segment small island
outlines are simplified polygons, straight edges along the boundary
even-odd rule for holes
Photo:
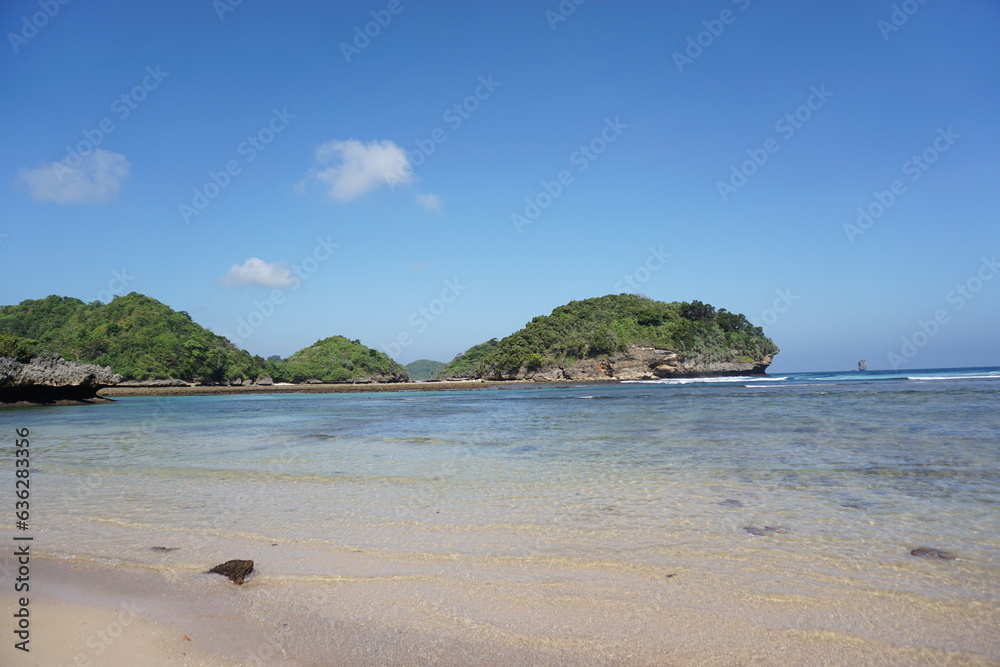
[[[147,296],[132,292],[107,304],[55,296],[0,308],[0,403],[51,403],[58,400],[93,401],[101,389],[104,395],[372,390],[451,389],[519,383],[643,380],[676,377],[763,375],[779,348],[744,316],[698,301],[665,303],[634,294],[620,294],[570,302],[543,316],[535,317],[516,333],[473,346],[446,364],[423,359],[404,367],[384,353],[340,335],[326,337],[284,359],[255,356],[192,321],[191,317]]]
[[[620,294],[572,302],[557,308],[550,315],[536,317],[521,330],[501,340],[494,339],[470,348],[439,371],[438,377],[495,380],[566,381],[649,380],[662,378],[764,374],[779,348],[744,316],[697,301],[665,303],[634,294]]]

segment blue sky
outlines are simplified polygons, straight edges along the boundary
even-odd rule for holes
[[[735,1],[434,3],[412,0],[284,5],[208,0],[149,3],[3,2],[0,174],[8,181],[0,190],[0,304],[59,293],[90,301],[136,290],[158,299],[259,355],[287,355],[325,336],[342,334],[391,353],[399,360],[448,359],[475,343],[508,334],[567,301],[627,291],[666,301],[699,299],[750,316],[782,347],[771,372],[844,369],[865,357],[872,368],[1000,365],[1000,224],[1000,78],[1000,6],[991,0],[811,3]]]

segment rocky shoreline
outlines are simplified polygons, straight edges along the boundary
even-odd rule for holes
[[[487,376],[487,380],[522,380],[547,382],[556,381],[603,381],[648,380],[676,378],[765,375],[774,355],[769,355],[759,362],[746,358],[739,358],[726,361],[709,361],[698,355],[687,354],[676,350],[656,348],[652,346],[630,345],[627,350],[616,355],[582,360],[566,366],[554,366],[532,369],[522,366],[516,373]]]
[[[456,391],[497,390],[548,385],[549,383],[522,381],[449,380],[440,381],[340,384],[305,383],[299,384],[280,383],[271,385],[250,384],[236,385],[214,385],[156,386],[152,385],[138,386],[124,384],[100,390],[100,396],[109,398],[143,396],[177,396],[244,395],[254,394],[331,393],[393,392],[416,391]]]
[[[366,377],[352,383],[322,383],[316,380],[295,384],[274,382],[270,376],[218,385],[195,384],[176,379],[126,381],[106,367],[67,361],[55,354],[36,357],[26,364],[10,358],[0,358],[0,406],[80,404],[102,402],[116,397],[277,393],[338,393],[507,389],[528,386],[545,386],[553,383],[592,384],[637,380],[676,378],[764,375],[772,357],[759,362],[741,359],[719,362],[711,362],[673,350],[634,345],[614,356],[583,360],[571,365],[528,370],[522,367],[516,374],[491,376],[481,379],[456,378],[416,382],[401,381],[395,377]]]
[[[78,404],[101,402],[107,399],[98,396],[99,390],[118,384],[122,378],[106,367],[67,361],[57,354],[36,356],[25,364],[9,357],[0,357],[0,405],[12,406]]]

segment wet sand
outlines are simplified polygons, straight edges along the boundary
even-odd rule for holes
[[[996,610],[941,609],[935,616],[908,610],[907,600],[860,590],[824,590],[817,596],[797,594],[774,582],[768,590],[682,564],[672,572],[638,568],[630,572],[604,563],[550,559],[526,565],[487,559],[429,559],[420,554],[379,558],[347,552],[325,576],[293,576],[270,572],[266,558],[243,587],[190,568],[170,570],[39,558],[33,559],[31,602],[31,654],[13,650],[10,640],[0,650],[0,663],[34,665],[374,665],[415,664],[462,665],[723,665],[778,664],[995,665]],[[12,619],[14,596],[4,595],[3,618]],[[7,572],[12,560],[3,556],[0,565]]]

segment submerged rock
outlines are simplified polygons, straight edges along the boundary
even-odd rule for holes
[[[254,570],[254,562],[251,560],[244,560],[234,559],[216,566],[207,572],[210,573],[216,573],[227,577],[239,586],[244,583],[245,579]]]
[[[744,530],[752,535],[761,536],[772,536],[776,534],[786,534],[790,532],[790,529],[783,527],[764,526],[763,528],[755,526],[745,526]]]
[[[927,559],[952,560],[956,559],[957,557],[949,552],[937,549],[925,547],[920,547],[910,551],[911,556]]]
[[[732,507],[737,508],[744,507],[744,503],[739,500],[733,499],[727,499],[720,502],[719,504],[725,507]]]
[[[100,389],[118,384],[122,378],[106,367],[67,361],[57,354],[35,356],[29,363],[22,363],[8,357],[0,357],[0,403],[51,404],[61,402],[81,402],[98,400],[97,393]]]
[[[178,550],[180,549],[176,547],[152,546],[154,547],[150,547],[150,551],[159,552],[163,553]]]

